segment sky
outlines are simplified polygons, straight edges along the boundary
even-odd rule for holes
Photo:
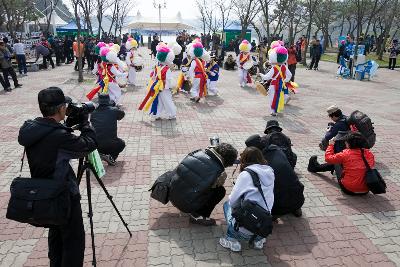
[[[195,19],[198,17],[198,13],[197,8],[195,4],[195,0],[165,0],[167,8],[165,9],[161,9],[161,13],[162,17],[175,17],[179,10],[180,11],[183,19]],[[153,7],[153,0],[137,0],[137,3],[130,14],[131,15],[135,16],[138,10],[141,12],[142,16],[147,17],[158,17],[158,9]],[[158,2],[165,3],[161,0],[157,0]]]

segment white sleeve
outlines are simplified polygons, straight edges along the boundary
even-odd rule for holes
[[[271,68],[268,73],[264,74],[260,73],[260,77],[265,81],[272,79],[274,74],[274,68]]]
[[[131,52],[128,52],[126,56],[126,57],[125,61],[128,66],[130,67],[131,63],[132,63],[130,58],[131,56]]]
[[[168,69],[168,71],[166,73],[165,87],[165,89],[170,89],[170,87],[172,80],[172,74],[170,69]]]
[[[110,69],[113,74],[117,76],[127,76],[127,73],[121,72],[114,66],[112,66],[111,69]]]
[[[285,82],[289,82],[292,76],[292,74],[288,68],[286,68],[286,77]]]
[[[242,171],[239,175],[233,188],[232,189],[231,193],[229,196],[229,203],[232,208],[238,200],[239,200],[249,187],[248,184],[250,178],[251,180],[251,178],[250,174],[246,171]]]
[[[196,62],[194,59],[191,63],[189,70],[189,76],[192,80],[193,79],[195,75],[194,71],[196,66]]]

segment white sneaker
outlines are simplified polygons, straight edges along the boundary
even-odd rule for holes
[[[225,237],[221,237],[219,240],[220,245],[225,248],[229,248],[231,251],[236,252],[240,252],[241,250],[241,246],[240,242],[235,239],[228,239]]]
[[[262,250],[265,242],[266,242],[266,238],[264,238],[258,241],[255,241],[254,244],[254,249]]]

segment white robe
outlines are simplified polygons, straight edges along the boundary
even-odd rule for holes
[[[109,83],[108,87],[110,100],[114,101],[117,105],[118,104],[122,93],[121,94],[121,89],[117,82],[109,82]],[[127,73],[121,72],[117,67],[113,66],[112,66],[110,70],[110,71],[114,76],[114,81],[118,76],[122,77],[126,77],[127,75]]]
[[[156,118],[167,119],[171,119],[176,118],[176,107],[173,101],[172,94],[170,89],[171,87],[172,77],[172,73],[170,69],[166,72],[166,77],[164,87],[164,89],[159,93],[158,98],[157,112],[155,116]],[[154,79],[156,74],[155,73],[153,77]]]
[[[196,60],[192,60],[188,73],[189,78],[192,80],[192,87],[190,93],[192,98],[193,97],[201,97],[199,96],[200,90],[200,78],[195,78],[195,70],[197,63],[196,65]]]
[[[248,70],[241,68],[240,61],[240,53],[237,57],[236,61],[238,68],[239,78],[239,82],[241,86],[245,86],[247,83],[247,78]],[[251,60],[250,58],[249,60]]]
[[[129,69],[128,76],[128,83],[134,85],[136,85],[136,71],[135,67],[131,66],[133,65],[133,63],[131,59],[131,55],[133,54],[135,54],[131,52],[133,51],[129,51],[126,56],[126,57],[125,61]],[[133,55],[136,56],[138,55]]]
[[[271,113],[275,113],[275,110],[271,107],[272,105],[275,93],[275,85],[272,85],[272,83],[269,87],[268,94],[268,102],[270,110]],[[272,81],[277,79],[279,76],[279,72],[274,78],[274,65],[269,71],[268,73],[264,74],[260,73],[261,78],[265,81],[272,80]],[[286,77],[285,82],[289,82],[292,76],[292,74],[286,66]],[[289,95],[286,94],[284,95],[285,99],[285,104]]]

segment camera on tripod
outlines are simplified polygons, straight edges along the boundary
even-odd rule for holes
[[[89,118],[89,114],[93,112],[96,108],[94,103],[92,102],[85,102],[83,103],[70,103],[67,107],[66,114],[67,118],[66,122],[66,126],[71,127],[75,127],[79,129],[79,126],[84,124],[88,122]]]
[[[212,147],[216,147],[218,144],[219,146],[220,140],[218,136],[214,136],[210,138],[210,144]]]

